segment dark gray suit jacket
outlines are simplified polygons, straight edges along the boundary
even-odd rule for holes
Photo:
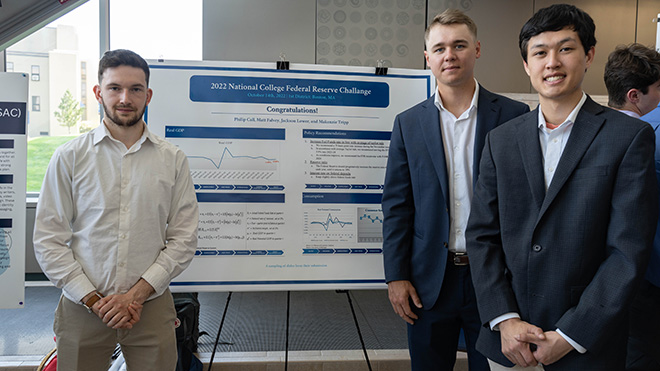
[[[384,268],[386,281],[401,280],[412,281],[425,308],[431,308],[436,301],[442,285],[447,257],[447,249],[449,222],[448,184],[445,155],[439,122],[439,114],[433,96],[398,115],[395,120],[390,145],[382,203],[384,216],[383,231]],[[492,93],[480,86],[474,148],[474,161],[473,180],[477,179],[479,162],[486,134],[496,126],[529,111],[529,106]]]
[[[501,353],[500,334],[489,329],[488,321],[508,312],[518,312],[522,319],[547,331],[558,329],[588,350],[584,355],[574,351],[545,370],[624,370],[627,309],[642,275],[653,239],[658,210],[653,160],[654,148],[654,132],[648,124],[597,104],[588,97],[579,113],[549,188],[545,192],[543,163],[538,131],[538,108],[495,129],[488,135],[480,167],[480,177],[475,189],[468,229],[466,233],[468,251],[481,319],[484,324],[476,348],[489,358],[503,365],[512,365]]]

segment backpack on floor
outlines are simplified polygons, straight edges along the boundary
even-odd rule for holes
[[[197,293],[175,293],[173,296],[177,317],[175,325],[176,332],[178,359],[176,371],[202,371],[203,367],[201,362],[194,354],[197,350],[197,346],[199,335],[199,317],[200,305]]]

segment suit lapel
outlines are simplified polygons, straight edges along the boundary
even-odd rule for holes
[[[543,161],[541,149],[539,141],[538,126],[538,114],[539,106],[530,114],[528,114],[527,119],[521,121],[518,125],[518,131],[520,134],[517,138],[518,145],[521,152],[521,156],[524,168],[532,194],[533,199],[538,209],[540,209],[546,194],[545,189],[545,185],[543,169]]]
[[[443,142],[441,132],[439,114],[438,110],[434,103],[434,96],[429,97],[422,106],[423,110],[419,118],[419,122],[426,146],[429,153],[441,187],[445,201],[449,200],[448,189],[448,182],[446,166],[446,161]]]
[[[602,107],[594,102],[588,97],[578,114],[565,148],[562,154],[555,174],[548,188],[539,216],[539,221],[543,214],[548,208],[575,169],[578,164],[581,160],[605,121],[602,117],[595,116],[599,113],[603,111]]]
[[[497,97],[482,87],[480,86],[478,101],[477,119],[475,133],[473,163],[473,189],[476,185],[476,182],[478,178],[480,161],[485,141],[486,134],[495,127],[499,121],[500,111],[500,106],[495,103]]]

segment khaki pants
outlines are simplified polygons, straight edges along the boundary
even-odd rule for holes
[[[84,307],[62,296],[55,313],[54,328],[57,343],[58,371],[108,371],[116,344],[120,344],[129,371],[166,371],[175,369],[177,360],[176,336],[174,327],[176,314],[171,293],[167,290],[163,295],[144,303],[140,321],[130,330],[123,329],[115,330],[106,326],[98,316],[88,313]]]
[[[513,367],[506,367],[499,364],[489,359],[488,360],[488,361],[491,371],[543,371],[544,369],[542,365],[538,364],[537,366],[531,367],[523,367],[516,365]]]

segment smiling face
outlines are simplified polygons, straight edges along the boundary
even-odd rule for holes
[[[152,95],[152,91],[147,87],[146,76],[142,69],[125,65],[106,69],[101,80],[101,84],[94,87],[94,92],[98,102],[103,105],[106,117],[103,119],[109,124],[114,124],[118,126],[130,127],[140,122]]]
[[[459,86],[463,84],[471,84],[473,80],[475,61],[480,55],[480,43],[475,38],[465,24],[452,24],[448,25],[436,25],[430,30],[426,44],[425,58],[433,73],[436,78],[439,85],[452,86]]]
[[[586,71],[593,61],[595,51],[593,47],[586,53],[576,32],[568,27],[558,31],[550,31],[544,32],[530,38],[527,47],[527,60],[524,64],[525,71],[529,76],[532,85],[538,93],[540,102],[549,101],[556,103],[577,104],[582,95],[582,84]]]

